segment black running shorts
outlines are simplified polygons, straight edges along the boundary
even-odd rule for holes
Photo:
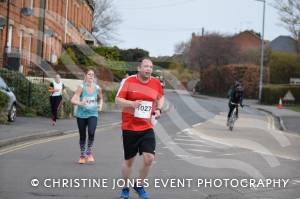
[[[122,134],[123,140],[124,156],[125,160],[132,159],[130,158],[135,157],[138,152],[141,156],[143,152],[150,153],[154,155],[155,155],[155,150],[156,144],[155,135],[153,129],[146,129],[148,130],[136,132],[132,131],[125,130],[124,129]]]

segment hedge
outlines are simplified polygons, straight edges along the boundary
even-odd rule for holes
[[[0,69],[0,74],[9,86],[13,88],[18,102],[18,112],[26,116],[34,116],[36,115],[49,117],[51,115],[49,97],[48,87],[48,83],[42,83],[38,84],[32,83],[28,80],[20,73],[12,71],[5,69]],[[63,114],[61,115],[64,117],[70,116],[73,110],[70,100],[65,100],[62,109]],[[68,95],[72,97],[72,92],[68,90]]]
[[[270,63],[269,61],[268,65],[270,69],[270,83],[273,84],[288,84],[290,80],[290,78],[300,78],[300,57],[299,55],[284,53],[277,52],[273,52],[271,58]]]
[[[249,64],[233,64],[231,65],[221,66],[217,67],[213,66],[206,68],[203,73],[203,78],[198,86],[197,85],[196,91],[204,94],[216,96],[221,97],[227,97],[227,93],[229,89],[237,79],[241,82],[244,88],[244,94],[245,98],[258,99],[259,68],[257,65]],[[264,73],[264,83],[268,83],[269,80],[268,75],[268,68],[265,68]]]
[[[288,91],[291,91],[295,99],[294,103],[296,104],[300,104],[300,86],[284,85],[267,85],[263,87],[262,92],[262,103],[265,104],[278,104],[279,100],[279,98],[283,98]]]
[[[9,99],[8,100],[8,95],[7,97],[4,93],[0,92],[0,124],[4,124],[7,123],[8,118],[5,110],[6,107]]]

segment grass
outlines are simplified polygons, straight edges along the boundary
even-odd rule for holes
[[[297,112],[300,112],[300,105],[288,105],[290,106],[286,106],[286,108]]]

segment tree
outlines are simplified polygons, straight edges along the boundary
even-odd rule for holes
[[[191,65],[189,63],[189,56],[188,58],[190,47],[191,42],[190,40],[188,41],[183,41],[176,44],[174,48],[174,52],[175,52],[174,56],[173,56],[176,60],[177,61],[187,66]]]
[[[122,61],[133,62],[137,62],[141,61],[142,58],[149,57],[149,52],[143,49],[135,48],[136,49],[132,49],[120,50],[120,58]]]
[[[94,13],[93,28],[93,33],[97,40],[102,43],[108,43],[111,41],[116,40],[116,31],[117,25],[121,24],[121,18],[119,14],[117,13],[115,8],[113,4],[113,0],[93,0]]]
[[[275,0],[274,7],[279,11],[280,19],[283,24],[291,33],[294,38],[299,41],[300,37],[300,1],[298,0]]]
[[[209,66],[216,66],[216,67],[236,62],[239,53],[238,49],[230,37],[226,37],[217,33],[213,33],[203,36],[194,36],[191,41],[189,52],[189,62],[194,69],[199,69],[200,73],[200,79],[203,79],[203,70]]]

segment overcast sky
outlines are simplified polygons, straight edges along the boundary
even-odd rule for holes
[[[114,43],[121,48],[142,48],[149,51],[151,56],[173,55],[175,44],[181,41],[186,41],[190,39],[192,32],[200,33],[203,26],[205,31],[214,32],[218,32],[228,34],[233,34],[246,29],[252,29],[258,32],[262,31],[262,23],[263,3],[255,0],[114,0],[115,7],[120,14],[123,21],[119,26],[118,31],[118,39],[121,41]],[[266,12],[265,39],[272,40],[280,35],[290,35],[280,24],[279,16],[276,10],[271,5],[274,0],[267,0]]]

